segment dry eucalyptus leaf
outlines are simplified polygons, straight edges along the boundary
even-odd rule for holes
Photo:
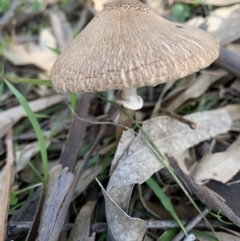
[[[93,233],[90,237],[89,234],[90,232],[91,216],[96,204],[96,202],[94,201],[89,201],[82,207],[76,219],[73,227],[71,230],[69,237],[67,241],[95,241],[95,233]]]
[[[187,24],[192,25],[196,27],[200,27],[209,32],[217,39],[221,45],[226,45],[224,44],[229,43],[239,39],[240,35],[240,31],[239,27],[240,21],[240,5],[238,4],[232,6],[226,7],[218,8],[211,12],[209,16],[205,18],[199,16],[195,18],[190,19],[187,23]]]
[[[55,52],[50,49],[49,48],[49,47],[53,48],[57,48],[55,39],[51,33],[49,29],[43,29],[40,34],[39,40],[39,44],[38,45],[32,42],[30,43],[20,44],[12,43],[9,48],[4,50],[4,57],[14,64],[15,65],[21,65],[19,66],[25,65],[32,64],[48,72],[50,72],[51,69],[58,56]]]
[[[176,110],[178,108],[187,101],[191,99],[199,97],[206,92],[207,89],[215,82],[224,76],[228,75],[227,74],[227,72],[223,70],[220,70],[218,74],[218,75],[213,74],[209,73],[203,73],[198,76],[195,81],[191,82],[191,83],[188,88],[187,88],[177,96],[165,107],[167,110],[172,111]]]
[[[237,174],[240,169],[240,135],[235,142],[231,145],[228,148],[225,152],[216,153],[206,156],[197,166],[194,173],[193,177],[196,183],[201,183],[205,181],[206,180],[211,179],[224,183],[228,182],[231,178]]]
[[[136,241],[143,240],[143,238],[147,229],[147,225],[146,221],[136,218],[132,218],[125,213],[117,204],[108,194],[104,189],[99,181],[97,182],[100,186],[104,196],[106,204],[106,213],[108,225],[108,236],[109,240],[126,241]]]
[[[240,104],[232,104],[221,108],[219,108],[227,111],[233,122],[234,121],[240,120]]]
[[[8,214],[9,200],[12,182],[13,169],[14,165],[13,142],[12,144],[12,133],[10,132],[8,136],[6,141],[7,151],[7,155],[6,164],[0,172],[0,240],[5,240],[6,230],[6,226]]]
[[[3,137],[12,126],[23,117],[25,117],[26,113],[23,107],[21,106],[16,106],[0,113],[0,138]],[[48,97],[28,102],[30,107],[34,113],[45,109],[64,100],[67,97],[64,95],[56,95],[54,96]]]
[[[230,200],[230,205],[225,201],[221,194],[216,192],[215,189],[213,192],[209,187],[196,184],[194,182],[191,177],[190,177],[183,172],[179,167],[177,162],[173,157],[168,155],[168,160],[171,166],[180,179],[187,185],[188,189],[189,190],[197,196],[203,203],[216,212],[221,212],[221,215],[224,215],[230,220],[238,226],[240,227],[240,216],[238,216],[239,212],[240,214],[239,205],[236,206],[233,202],[237,203],[238,205],[238,199]],[[239,193],[238,192],[235,196],[239,195]],[[221,185],[224,186],[224,184]]]
[[[230,129],[232,122],[227,112],[223,110],[217,110],[213,111],[206,111],[185,116],[185,118],[189,119],[197,124],[197,129],[193,130],[186,125],[176,120],[169,117],[159,117],[148,120],[144,122],[142,127],[162,153],[169,153],[174,156],[177,157],[189,148],[203,141],[211,138],[219,134],[227,132]],[[108,192],[115,188],[122,187],[138,183],[140,184],[147,180],[151,175],[161,169],[164,166],[143,138],[138,135],[131,143],[127,150],[126,149],[127,154],[123,156],[123,160],[120,159],[119,164],[110,179],[108,186]]]
[[[46,195],[43,205],[41,218],[38,230],[38,236],[35,241],[45,240],[52,241],[57,241],[63,225],[68,208],[68,206],[71,200],[72,189],[74,178],[73,173],[68,172],[68,168],[62,169],[62,165],[59,165],[53,168],[49,175],[49,178]]]

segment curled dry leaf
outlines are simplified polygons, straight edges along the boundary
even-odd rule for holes
[[[4,57],[14,64],[15,65],[23,65],[32,64],[48,72],[50,72],[51,69],[58,56],[57,55],[54,51],[50,50],[49,47],[53,48],[57,48],[55,39],[51,33],[49,29],[43,29],[40,34],[39,40],[39,44],[38,45],[32,42],[23,44],[19,45],[21,44],[12,43],[10,47],[9,48],[4,50]]]
[[[172,156],[168,155],[168,160],[171,166],[180,179],[187,185],[188,189],[192,192],[206,205],[213,210],[217,212],[219,212],[220,211],[222,215],[224,215],[230,220],[238,226],[240,227],[240,216],[237,216],[230,206],[225,201],[221,196],[217,195],[215,191],[213,191],[209,188],[206,186],[202,186],[198,184],[195,184],[191,177],[190,177],[184,173],[183,172],[179,167],[177,162]]]
[[[108,225],[108,232],[109,240],[126,241],[132,241],[137,240],[135,241],[143,240],[147,227],[147,223],[143,220],[136,218],[132,218],[125,213],[118,205],[108,194],[104,189],[99,181],[98,183],[100,186],[104,196],[106,204],[106,213]]]
[[[235,142],[231,145],[228,148],[225,152],[215,153],[211,155],[206,156],[197,166],[194,173],[193,177],[195,181],[195,182],[200,183],[205,181],[209,179],[217,180],[218,181],[224,183],[228,182],[240,169],[240,161],[239,163],[240,157],[240,135]]]
[[[214,72],[214,74],[210,73],[203,73],[197,77],[195,81],[191,82],[191,84],[182,92],[172,100],[169,104],[165,106],[167,110],[172,111],[176,110],[177,109],[188,100],[199,97],[206,92],[207,89],[215,82],[224,76],[226,76],[227,72],[223,70],[219,70],[217,76]]]
[[[227,132],[230,128],[232,122],[227,112],[223,110],[217,110],[213,111],[207,111],[200,113],[195,113],[184,117],[196,123],[197,123],[197,129],[192,130],[187,126],[169,117],[159,117],[148,120],[144,122],[142,127],[162,153],[171,153],[173,156],[177,157],[183,153],[187,149],[203,141],[222,133]],[[127,154],[122,157],[119,161],[119,164],[110,179],[108,186],[108,193],[112,189],[126,186],[138,183],[142,183],[148,179],[151,175],[162,168],[164,166],[146,142],[143,137],[137,135],[133,140],[126,151]]]
[[[0,114],[0,138],[3,137],[12,126],[23,117],[26,116],[25,109],[21,106],[17,106],[12,108],[11,108],[1,113]],[[64,100],[67,97],[64,95],[56,95],[54,96],[48,97],[28,102],[30,107],[34,113],[45,109]]]
[[[68,241],[95,241],[95,233],[93,233],[90,237],[89,234],[90,232],[91,216],[96,204],[96,202],[94,201],[89,201],[82,207],[75,221],[73,228],[72,228],[69,236]]]
[[[107,189],[107,195],[105,192],[104,194],[106,201],[111,203],[111,207],[107,206],[106,210],[108,223],[111,225],[114,219],[120,219],[117,215],[124,216],[122,215],[128,216],[125,212],[127,209],[132,190],[133,184],[142,183],[148,179],[151,175],[161,169],[163,165],[159,159],[151,149],[142,136],[137,136],[133,139],[132,132],[129,130],[124,133],[115,157],[113,161],[113,170]],[[207,111],[205,112],[192,114],[184,117],[198,124],[198,128],[196,130],[192,130],[187,126],[169,117],[160,117],[151,119],[144,122],[142,127],[146,132],[161,152],[165,152],[170,153],[177,157],[181,155],[184,151],[200,142],[222,133],[227,132],[231,126],[231,120],[228,114],[225,110],[219,110],[215,111]],[[117,237],[114,229],[125,230],[125,222],[121,223],[116,220],[114,224],[108,227],[112,233],[113,237]],[[119,209],[116,213],[111,210],[117,208]],[[113,226],[118,224],[118,227]],[[139,239],[131,239],[134,240],[141,240]]]

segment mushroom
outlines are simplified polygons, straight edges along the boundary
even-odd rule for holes
[[[65,48],[55,63],[51,71],[51,79],[54,86],[57,90],[76,92],[92,92],[105,91],[111,89],[122,90],[121,95],[115,102],[130,110],[137,110],[142,108],[143,104],[143,100],[137,93],[137,87],[146,86],[152,86],[169,81],[181,78],[208,66],[219,56],[219,46],[216,40],[210,35],[202,30],[194,27],[168,21],[161,17],[138,0],[117,0],[105,6],[102,12],[96,15],[80,34]]]

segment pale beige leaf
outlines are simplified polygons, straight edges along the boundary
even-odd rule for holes
[[[219,72],[219,75],[217,75],[209,73],[203,73],[197,77],[195,81],[191,82],[191,85],[181,93],[177,96],[175,97],[173,101],[168,104],[165,108],[169,110],[169,111],[173,111],[180,107],[182,104],[191,99],[196,98],[200,96],[205,93],[205,92],[211,85],[222,77],[228,74],[227,73],[227,72],[222,70],[222,71]]]
[[[240,4],[237,4],[232,6],[226,7],[218,8],[211,12],[209,16],[205,18],[201,17],[197,17],[189,20],[186,24],[192,25],[196,27],[204,26],[204,29],[208,32],[209,32],[218,40],[221,45],[237,40],[240,36],[240,32],[239,28],[240,22]]]
[[[12,126],[23,117],[25,117],[26,113],[22,106],[17,106],[12,108],[11,108],[1,113],[0,114],[0,138],[3,137]],[[54,96],[48,97],[28,102],[33,112],[37,112],[45,109],[64,100],[67,97],[64,95],[56,95]]]
[[[90,236],[89,237],[90,232],[91,216],[96,204],[96,202],[94,201],[89,201],[82,207],[75,221],[73,228],[72,228],[69,236],[68,241],[94,241],[95,239],[95,233],[94,233]]]
[[[240,169],[240,135],[235,142],[231,145],[228,148],[225,152],[215,153],[207,156],[202,160],[201,160],[199,164],[196,168],[193,177],[196,183],[200,183],[205,181],[206,180],[211,179],[224,183],[228,182]]]
[[[0,172],[0,240],[5,240],[6,228],[7,219],[8,215],[9,200],[11,188],[14,161],[13,148],[12,137],[12,133],[9,133],[9,134],[6,141],[7,151],[7,155],[6,164]]]
[[[206,112],[192,114],[184,117],[196,123],[197,123],[197,129],[193,130],[187,126],[169,117],[160,117],[147,120],[143,124],[143,128],[162,153],[169,153],[177,158],[180,155],[186,150],[202,141],[209,139],[219,134],[227,132],[230,129],[232,122],[227,112],[223,110],[217,110],[213,111],[204,111]],[[164,166],[143,138],[137,136],[131,143],[127,151],[127,155],[124,155],[124,159],[119,162],[119,164],[110,179],[108,186],[108,192],[115,188],[127,186],[138,183],[142,183],[148,179],[152,174],[161,169]]]
[[[15,65],[23,65],[32,64],[48,72],[50,72],[51,69],[58,56],[55,52],[49,49],[49,47],[53,48],[57,48],[55,39],[51,33],[49,29],[43,29],[40,34],[39,44],[38,45],[32,42],[30,43],[20,44],[12,43],[9,48],[5,49],[3,54],[6,59],[7,59]]]
[[[240,238],[231,234],[222,232],[216,232],[218,239],[222,241],[240,241]],[[195,236],[197,237],[199,241],[209,241],[209,239],[206,239],[198,235]],[[205,232],[211,234],[212,236],[216,236],[215,235],[209,232]]]
[[[99,181],[98,180],[98,184],[99,184],[101,188],[105,199],[106,205],[106,213],[108,225],[108,234],[109,240],[124,241],[136,241],[143,240],[146,231],[147,225],[146,221],[136,218],[132,218],[125,213],[118,205],[108,194],[104,189]]]
[[[240,104],[232,104],[221,108],[220,109],[227,111],[229,115],[230,116],[232,121],[235,121],[240,120]]]

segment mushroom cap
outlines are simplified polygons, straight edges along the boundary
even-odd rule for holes
[[[83,92],[92,92],[105,91],[111,89],[123,89],[144,86],[152,86],[183,77],[208,66],[219,56],[219,46],[216,40],[209,34],[197,28],[168,21],[158,15],[144,4],[136,0],[119,0],[107,5],[85,28],[63,51],[55,63],[51,71],[51,79],[55,88],[62,91]]]

